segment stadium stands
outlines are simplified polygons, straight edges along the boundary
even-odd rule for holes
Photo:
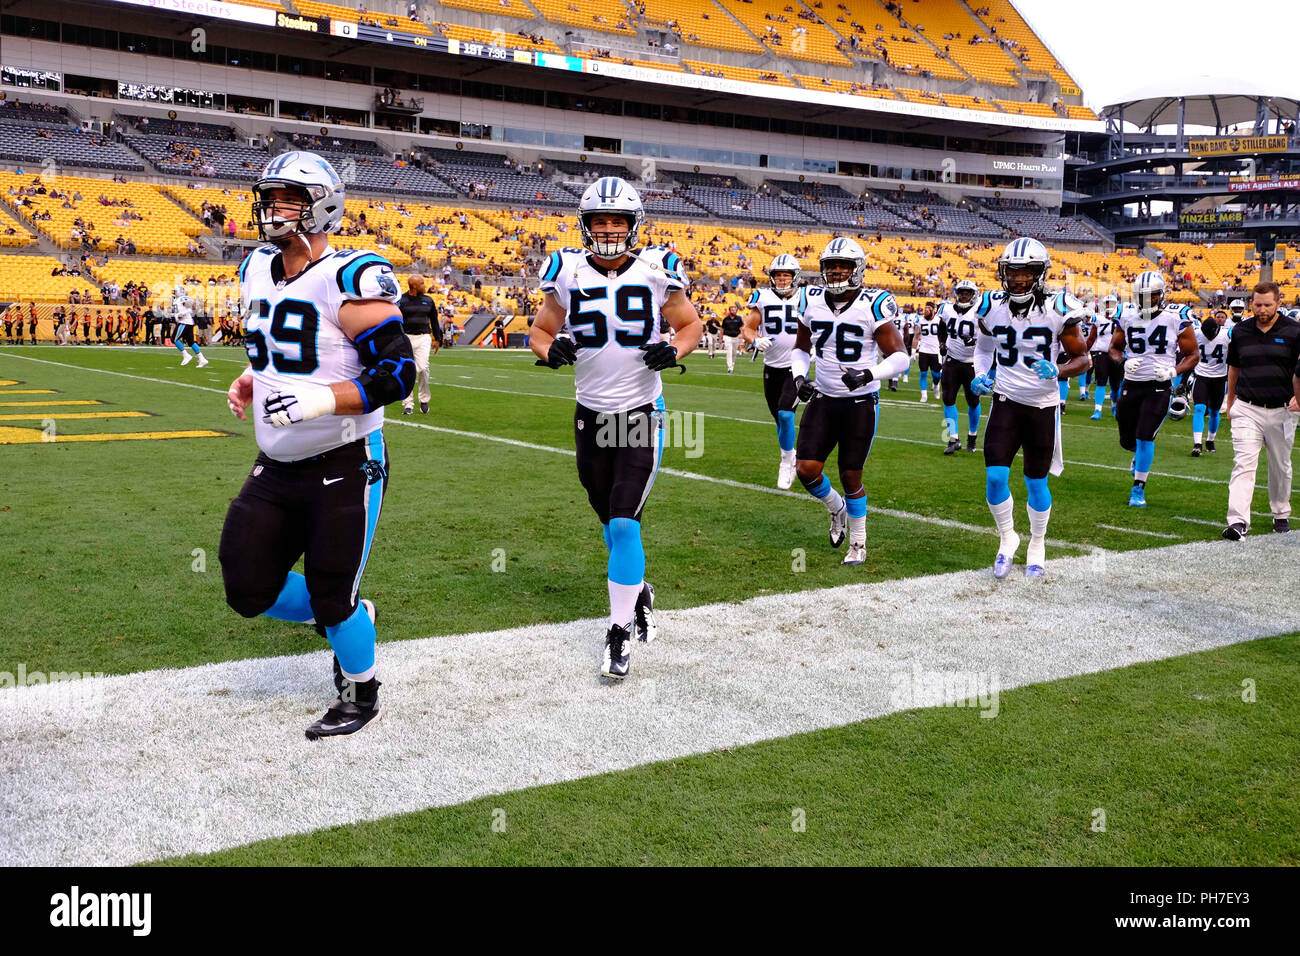
[[[637,31],[631,26],[631,16],[628,7],[620,0],[531,0],[532,4],[550,22],[601,32],[635,36]]]
[[[774,54],[781,57],[847,67],[851,63],[841,48],[847,48],[846,42],[828,29],[819,16],[800,4],[793,5],[785,0],[719,0],[719,4],[738,20]]]
[[[768,70],[754,69],[688,59],[683,61],[690,71],[705,76],[722,77],[743,82],[771,84],[794,87],[794,82],[784,74]]]
[[[55,122],[35,129],[30,122],[0,123],[0,160],[38,164],[47,169],[60,167],[91,168],[130,171],[144,171],[144,164],[123,146],[98,133],[83,131],[77,127]]]
[[[17,302],[58,303],[65,302],[70,292],[97,288],[98,283],[89,278],[50,275],[53,271],[64,264],[52,256],[17,254],[0,254],[0,302]]]
[[[1079,96],[1081,92],[1077,85],[1020,15],[1010,0],[976,0],[978,6],[972,5],[974,12],[996,40],[1004,43],[1008,53],[1023,62],[1026,70],[1047,74],[1058,83],[1063,96]]]
[[[636,5],[645,11],[641,19],[646,25],[670,28],[680,42],[699,46],[750,54],[761,54],[765,49],[738,25],[725,11],[709,0],[640,0]]]
[[[474,0],[440,0],[440,6],[471,11],[493,16],[502,16],[525,19],[531,19],[535,16],[522,0]]]
[[[35,239],[4,207],[0,206],[0,246],[12,248],[19,248],[37,243]]]

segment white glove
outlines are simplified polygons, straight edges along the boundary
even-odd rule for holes
[[[1140,365],[1141,359],[1133,356],[1126,361],[1124,367],[1125,377],[1129,378],[1136,372]]]
[[[263,405],[264,414],[262,420],[274,427],[283,427],[334,413],[336,405],[332,390],[328,387],[308,386],[297,393],[275,392],[265,398]]]
[[[766,351],[772,344],[772,338],[765,336],[757,338],[754,342],[754,346],[755,350],[761,353]]]
[[[233,415],[242,420],[247,420],[244,410],[252,401],[253,378],[251,369],[246,369],[244,373],[231,384],[227,394],[228,406]]]
[[[1176,373],[1174,366],[1160,365],[1155,366],[1155,376],[1158,381],[1166,382],[1172,380]]]

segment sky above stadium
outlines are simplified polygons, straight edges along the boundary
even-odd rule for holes
[[[1249,88],[1281,95],[1296,95],[1300,86],[1293,78],[1283,40],[1300,34],[1300,4],[1279,3],[1275,0],[1234,0],[1229,4],[1199,0],[1090,0],[1082,5],[1058,0],[1014,0],[1016,6],[1083,89],[1086,104],[1096,109],[1128,98],[1128,94],[1156,86],[1172,89],[1204,88],[1205,77],[1222,78],[1231,88],[1214,90],[1223,93]],[[1266,34],[1256,42],[1249,35],[1258,29]]]

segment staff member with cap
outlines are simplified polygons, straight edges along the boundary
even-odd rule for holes
[[[429,386],[429,367],[430,353],[436,321],[436,305],[432,298],[425,294],[425,281],[422,275],[411,275],[408,280],[408,292],[402,295],[398,303],[403,322],[403,329],[411,344],[416,368],[416,388],[411,390],[403,400],[403,414],[412,414],[417,390],[421,413],[428,413],[431,394]]]
[[[1234,326],[1227,354],[1228,369],[1226,415],[1230,417],[1235,459],[1229,483],[1228,523],[1221,536],[1234,542],[1244,538],[1249,530],[1258,459],[1262,447],[1268,454],[1268,492],[1275,533],[1289,532],[1290,500],[1292,485],[1292,451],[1300,408],[1300,394],[1294,382],[1300,355],[1300,323],[1279,313],[1280,291],[1275,282],[1262,282],[1254,287],[1250,301],[1251,316]]]

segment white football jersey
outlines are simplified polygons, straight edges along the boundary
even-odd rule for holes
[[[1114,314],[1104,310],[1101,314],[1094,315],[1091,323],[1097,330],[1097,335],[1090,349],[1091,353],[1108,351],[1116,328],[1116,316],[1123,310],[1118,308]]]
[[[772,343],[762,356],[765,366],[780,368],[790,368],[791,356],[799,325],[799,316],[806,307],[806,289],[802,288],[789,298],[783,299],[769,287],[764,286],[753,290],[747,303],[749,308],[758,310],[760,315],[759,334],[771,337]]]
[[[806,305],[800,316],[800,322],[809,329],[812,339],[812,354],[816,361],[816,385],[819,393],[830,398],[857,397],[879,392],[881,382],[874,380],[862,388],[850,391],[841,379],[845,371],[869,369],[880,361],[874,337],[877,327],[898,317],[898,305],[892,294],[884,290],[864,288],[838,312],[833,311],[821,286],[807,287]]]
[[[941,349],[939,334],[942,321],[937,310],[933,319],[926,319],[923,313],[916,317],[916,327],[919,331],[921,336],[917,350],[920,353],[938,355]]]
[[[1228,370],[1226,357],[1232,332],[1231,323],[1225,323],[1214,337],[1208,339],[1198,326],[1195,330],[1196,341],[1199,348],[1200,358],[1195,370],[1197,377],[1212,378],[1225,378]]]
[[[1125,335],[1125,359],[1139,359],[1137,367],[1130,371],[1126,365],[1125,378],[1130,381],[1156,381],[1156,367],[1165,366],[1172,370],[1178,363],[1177,341],[1180,329],[1186,324],[1183,311],[1186,307],[1165,307],[1148,321],[1143,320],[1137,308],[1131,305],[1125,305],[1117,322]]]
[[[617,413],[654,402],[662,394],[661,374],[646,367],[640,346],[662,341],[660,311],[670,292],[689,288],[680,257],[665,247],[648,247],[632,253],[616,271],[598,267],[586,249],[567,248],[551,253],[544,261],[539,272],[541,291],[552,295],[567,314],[566,329],[573,335],[577,348],[575,380],[577,402],[597,412]]]
[[[978,338],[993,349],[993,366],[996,370],[994,392],[1020,404],[1043,408],[1055,406],[1061,401],[1057,377],[1044,380],[1033,370],[1033,366],[1041,357],[1055,365],[1060,352],[1059,338],[1064,329],[1081,321],[1079,314],[1082,304],[1069,293],[1063,292],[1048,295],[1042,308],[1033,305],[1024,316],[1012,315],[1004,292],[985,292],[976,308],[979,325]]]
[[[186,294],[174,294],[172,301],[172,313],[175,323],[190,325],[195,324],[192,308],[192,301]]]
[[[338,308],[346,301],[380,299],[394,303],[394,315],[401,292],[389,261],[367,250],[326,248],[323,254],[293,279],[285,282],[281,255],[273,245],[265,245],[252,252],[239,266],[240,292],[246,330],[245,346],[253,372],[253,403],[248,408],[259,447],[268,457],[285,462],[315,456],[344,444],[344,417],[329,415],[277,429],[261,421],[264,398],[277,391],[292,392],[306,382],[320,386],[354,379],[367,368],[353,343],[338,324]],[[351,418],[351,440],[360,439],[383,426],[383,407]]]
[[[974,361],[974,343],[977,332],[977,321],[975,309],[978,302],[978,298],[964,313],[957,310],[955,303],[944,302],[940,304],[937,315],[946,332],[946,346],[949,359],[969,363]]]

